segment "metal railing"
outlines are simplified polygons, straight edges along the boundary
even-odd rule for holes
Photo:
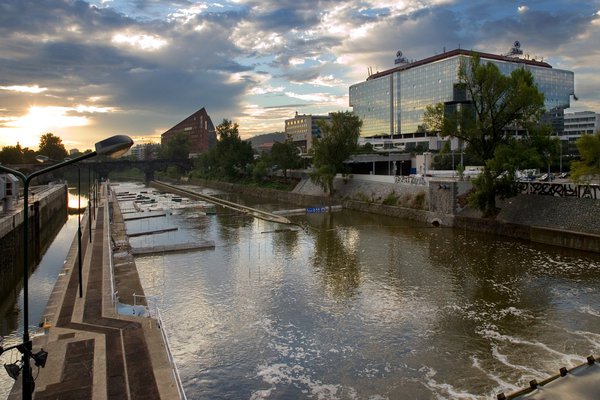
[[[172,353],[170,343],[167,332],[166,332],[159,307],[157,305],[157,300],[156,296],[146,296],[133,293],[134,305],[135,308],[137,305],[137,299],[140,298],[146,299],[146,303],[147,317],[152,318],[156,320],[165,346],[170,367],[174,378],[176,382],[178,391],[181,399],[184,400],[188,400],[187,399],[175,360]],[[150,307],[149,303],[152,303],[152,307]]]
[[[176,363],[172,353],[170,344],[167,333],[166,333],[160,312],[159,308],[157,306],[155,310],[157,316],[155,317],[158,322],[160,331],[166,348],[169,361],[173,375],[174,379],[175,379],[180,397],[183,400],[187,400],[187,399]]]

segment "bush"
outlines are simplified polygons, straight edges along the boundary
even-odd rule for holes
[[[424,192],[418,192],[420,193],[416,194],[412,202],[412,208],[425,210],[427,205],[426,202],[426,196]]]
[[[397,205],[399,200],[399,196],[394,192],[396,191],[392,191],[383,199],[382,204],[385,205],[395,206]]]

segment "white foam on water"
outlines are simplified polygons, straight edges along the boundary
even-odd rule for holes
[[[534,342],[522,339],[507,335],[503,335],[496,331],[491,330],[487,329],[483,329],[478,332],[480,334],[485,338],[494,339],[500,341],[511,342],[509,343],[526,345],[540,348],[551,354],[561,357],[561,359],[565,360],[581,362],[585,361],[585,359],[578,355],[574,354],[568,354],[560,352],[551,348],[545,344],[540,342]]]
[[[595,333],[586,331],[571,331],[567,330],[569,333],[580,336],[587,340],[589,342],[594,345],[594,350],[599,351],[600,349],[600,334]]]
[[[449,399],[472,400],[477,400],[485,398],[483,397],[474,395],[470,393],[458,390],[453,385],[446,383],[439,383],[433,378],[437,374],[436,370],[430,367],[423,367],[419,370],[425,373],[425,382],[422,383],[435,395],[437,399]]]
[[[257,375],[266,383],[272,386],[271,388],[254,391],[251,396],[251,399],[258,399],[267,398],[277,390],[277,385],[283,385],[287,386],[292,385],[299,389],[308,396],[320,400],[349,399],[357,399],[358,397],[355,389],[334,384],[326,384],[319,380],[314,379],[307,374],[308,370],[301,366],[297,365],[289,365],[282,363],[267,365],[259,365]]]
[[[600,318],[600,311],[594,309],[590,306],[589,305],[585,305],[578,308],[577,311],[584,314],[588,314]]]
[[[472,366],[482,372],[498,384],[499,388],[498,392],[507,391],[513,392],[519,390],[519,387],[504,380],[499,376],[485,369],[481,366],[476,356],[472,356]]]
[[[492,353],[493,357],[501,363],[514,370],[521,371],[530,375],[530,377],[526,379],[530,380],[533,378],[539,379],[546,376],[544,372],[528,367],[514,364],[509,361],[507,356],[503,354],[502,355],[495,344],[492,348]]]

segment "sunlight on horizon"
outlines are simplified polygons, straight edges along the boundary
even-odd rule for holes
[[[0,146],[13,146],[19,143],[21,147],[37,148],[39,144],[40,136],[46,133],[51,132],[60,136],[60,133],[56,131],[62,128],[87,126],[91,124],[90,118],[83,116],[79,116],[69,115],[70,112],[78,111],[78,108],[51,106],[44,107],[38,106],[31,106],[28,110],[26,114],[16,117],[10,118],[5,118],[0,129]]]

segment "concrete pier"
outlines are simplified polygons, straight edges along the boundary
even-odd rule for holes
[[[119,211],[120,221],[114,221],[108,210],[113,208],[107,198],[107,187],[103,186],[102,201],[97,208],[97,214],[92,222],[92,240],[90,244],[86,217],[82,218],[82,243],[83,298],[78,297],[78,245],[75,237],[62,271],[58,278],[46,308],[41,325],[46,326],[33,338],[33,353],[42,348],[49,353],[45,368],[39,370],[33,365],[33,376],[36,377],[34,399],[99,399],[176,399],[183,398],[163,335],[161,324],[153,318],[120,315],[116,313],[115,294],[122,289],[124,295],[128,289],[143,295],[134,262],[122,264],[124,272],[117,281],[113,275],[113,249],[124,229],[114,232],[114,225],[123,224]],[[21,399],[21,383],[19,378],[8,399]],[[121,301],[126,302],[128,296],[122,296]]]

